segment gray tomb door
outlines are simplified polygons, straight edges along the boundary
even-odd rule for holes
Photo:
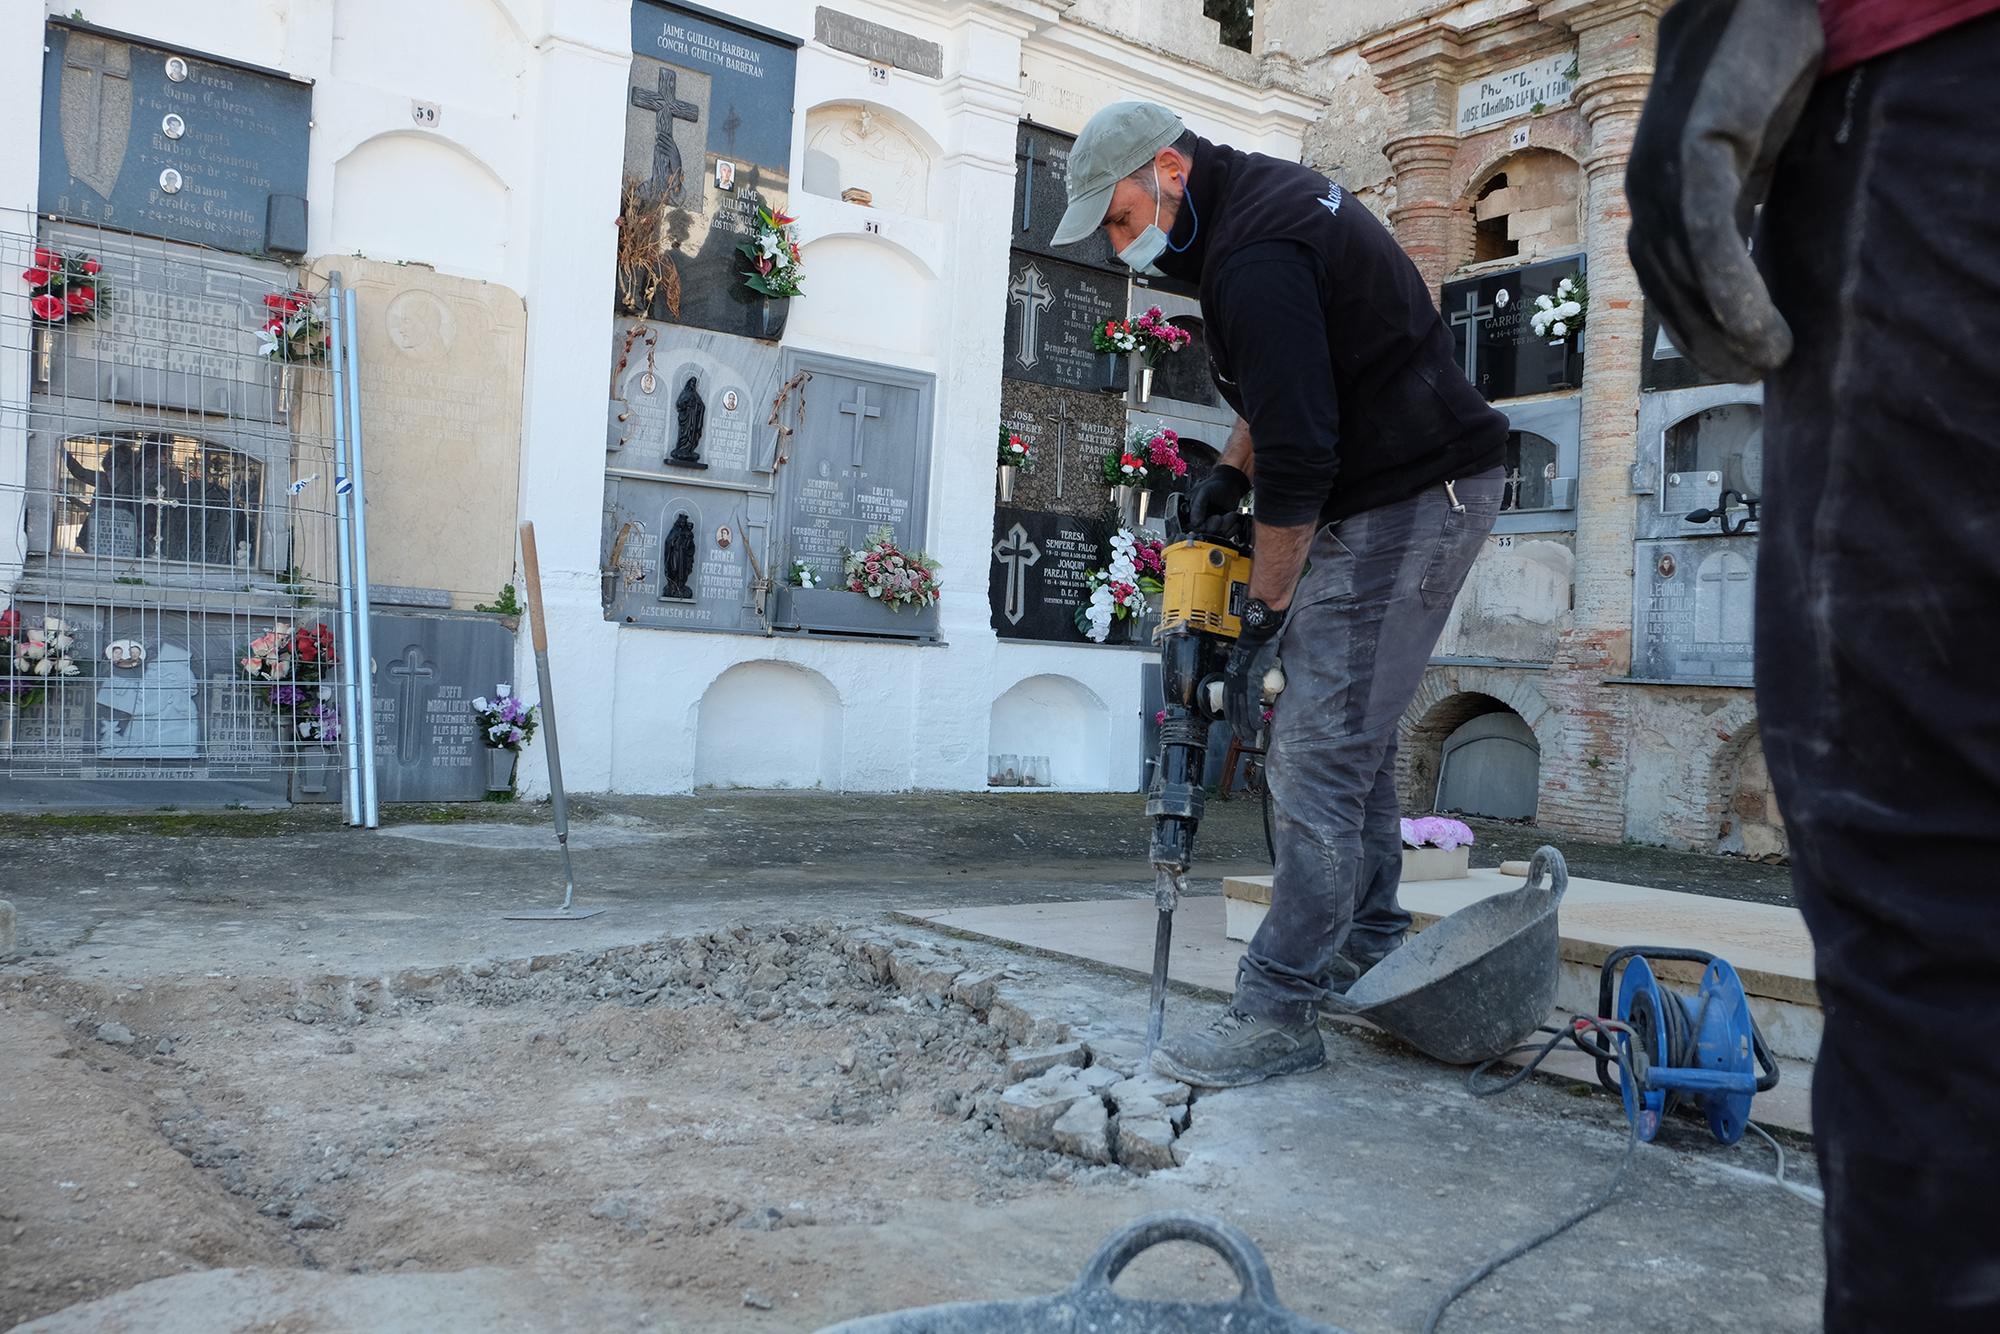
[[[1498,711],[1473,718],[1454,731],[1444,744],[1436,802],[1437,810],[1508,820],[1532,819],[1536,812],[1539,782],[1539,745],[1530,727],[1512,711]]]

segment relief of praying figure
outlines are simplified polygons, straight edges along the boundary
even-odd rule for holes
[[[662,600],[695,600],[689,581],[695,564],[695,540],[693,527],[689,514],[681,513],[674,522],[664,543],[662,567],[663,573]]]
[[[79,482],[92,488],[89,509],[77,538],[78,549],[91,554],[128,557],[140,555],[138,500],[141,483],[141,458],[138,444],[123,440],[102,454],[98,468],[87,467],[66,447],[62,452],[69,472]]]
[[[677,427],[675,443],[665,462],[676,465],[703,468],[708,466],[699,459],[699,448],[705,424],[706,409],[700,392],[697,375],[689,375],[682,391],[675,400]]]

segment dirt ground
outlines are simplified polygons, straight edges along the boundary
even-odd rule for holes
[[[1462,1074],[1383,1043],[1334,1033],[1329,1070],[1196,1101],[1184,1166],[1146,1176],[1015,1146],[993,1124],[1008,1051],[1064,1025],[1095,1042],[1135,1037],[1144,988],[1077,967],[938,938],[903,943],[1001,974],[1035,1003],[1007,1022],[900,986],[861,942],[893,937],[892,908],[1145,893],[1129,798],[1041,802],[742,796],[592,810],[579,826],[579,877],[604,916],[559,926],[502,921],[500,908],[549,898],[552,861],[536,811],[495,809],[373,836],[314,824],[233,826],[217,817],[21,822],[0,845],[0,876],[21,912],[21,957],[0,967],[0,1326],[29,1321],[34,1334],[657,1329],[813,1330],[838,1319],[938,1301],[1039,1295],[1066,1285],[1113,1230],[1156,1208],[1193,1208],[1237,1221],[1261,1243],[1292,1309],[1358,1332],[1414,1330],[1443,1282],[1594,1193],[1625,1145],[1615,1101],[1576,1088],[1531,1084],[1499,1100],[1467,1098]],[[1815,1329],[1820,1275],[1816,1215],[1766,1181],[1772,1158],[1761,1143],[1724,1151],[1679,1127],[1637,1158],[1622,1202],[1476,1291],[1446,1327],[1517,1331],[1635,1322],[1702,1289],[1709,1324],[1764,1330]],[[1220,1297],[1234,1286],[1214,1256],[1180,1245],[1142,1259],[1121,1292]],[[1254,865],[1262,833],[1235,802],[1204,830],[1211,868]],[[1197,1022],[1214,1008],[1177,997],[1172,1022]]]

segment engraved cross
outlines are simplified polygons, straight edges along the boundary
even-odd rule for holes
[[[389,665],[388,673],[397,680],[399,688],[399,723],[398,760],[406,764],[416,762],[418,729],[422,718],[420,694],[423,682],[435,676],[435,667],[425,659],[419,646],[410,645],[401,659]]]
[[[1041,555],[1038,547],[1030,541],[1023,525],[1017,522],[993,549],[994,558],[1008,568],[1004,614],[1010,624],[1019,624],[1025,613],[1025,579],[1027,570],[1038,563]]]
[[[864,433],[866,420],[881,417],[881,409],[867,404],[865,386],[856,385],[856,399],[852,402],[837,405],[838,411],[854,418],[854,429],[851,466],[858,471],[863,467],[864,455]]]
[[[1465,294],[1465,308],[1461,311],[1452,313],[1448,318],[1451,325],[1465,329],[1463,369],[1466,377],[1476,388],[1479,384],[1478,369],[1478,346],[1479,326],[1496,313],[1492,304],[1479,305],[1476,290],[1468,290]]]

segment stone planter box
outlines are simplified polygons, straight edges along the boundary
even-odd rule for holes
[[[499,747],[487,747],[486,752],[488,769],[486,786],[489,793],[508,793],[512,791],[514,770],[518,752]]]
[[[840,589],[810,589],[786,585],[778,589],[773,624],[779,628],[882,637],[935,640],[938,632],[938,607],[893,609],[879,600]]]
[[[1415,848],[1404,848],[1401,881],[1405,883],[1467,878],[1469,870],[1469,846],[1448,850],[1433,847]]]

